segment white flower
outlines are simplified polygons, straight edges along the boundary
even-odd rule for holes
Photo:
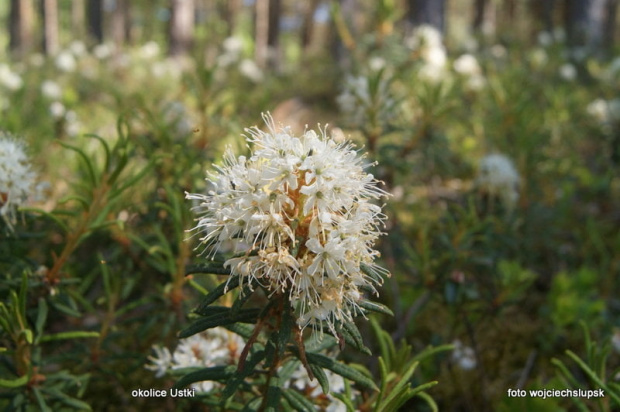
[[[620,98],[610,100],[606,100],[599,98],[592,102],[587,106],[587,112],[602,124],[605,125],[616,122],[620,122]]]
[[[43,95],[47,98],[51,100],[59,100],[62,96],[62,91],[59,85],[55,82],[51,80],[45,80],[41,85],[41,91]]]
[[[572,81],[576,79],[577,75],[577,71],[574,65],[573,65],[569,63],[566,63],[559,67],[559,73],[561,78],[567,81]]]
[[[543,67],[547,64],[548,58],[547,52],[543,49],[539,47],[537,47],[532,50],[529,56],[529,60],[530,62],[534,67],[539,69]]]
[[[12,230],[16,215],[16,209],[23,204],[29,199],[37,196],[36,179],[36,175],[31,168],[30,162],[25,152],[25,148],[22,142],[0,131],[0,215],[11,231]]]
[[[69,45],[70,52],[71,51],[75,57],[81,57],[83,56],[87,53],[87,49],[85,44],[82,41],[76,40]]]
[[[243,42],[241,38],[232,36],[225,39],[222,44],[225,53],[240,55],[243,50]]]
[[[433,26],[429,25],[420,25],[413,33],[410,37],[408,37],[405,41],[406,46],[413,50],[421,49],[426,47],[431,48],[443,46],[443,37],[441,33],[438,29]]]
[[[93,49],[93,54],[96,58],[100,60],[104,60],[111,56],[113,54],[114,50],[114,45],[110,43],[103,43],[96,45]]]
[[[541,31],[543,32],[539,32],[537,38],[538,38],[538,42],[540,46],[547,47],[551,45],[554,41],[554,37],[553,37],[552,33],[551,33],[547,31]]]
[[[51,103],[49,107],[49,111],[53,118],[56,119],[60,119],[64,117],[66,112],[66,108],[65,107],[61,102],[56,101]]]
[[[455,348],[452,354],[452,358],[454,362],[458,365],[458,367],[464,370],[470,370],[476,367],[477,363],[474,350],[470,347],[463,345],[460,340],[456,340],[452,342]]]
[[[254,146],[251,157],[235,157],[229,148],[225,153],[224,164],[207,176],[213,188],[206,194],[186,194],[187,198],[201,202],[195,209],[199,216],[195,230],[199,235],[206,252],[213,255],[232,240],[244,254],[226,260],[225,266],[231,269],[231,278],[238,275],[242,283],[254,282],[272,293],[287,294],[298,315],[298,323],[301,328],[311,325],[315,330],[327,326],[333,333],[335,321],[351,321],[354,315],[362,313],[358,305],[362,287],[375,291],[374,285],[380,282],[380,276],[371,277],[362,271],[362,265],[376,275],[387,274],[385,270],[375,265],[374,261],[378,254],[373,248],[385,218],[380,207],[370,202],[386,195],[377,185],[377,181],[365,171],[366,165],[350,143],[336,143],[327,136],[325,128],[319,134],[311,130],[298,137],[292,134],[289,128],[276,128],[271,115],[263,115],[269,131],[263,131],[257,128],[246,129],[248,142]]]
[[[480,67],[477,60],[473,55],[469,54],[463,54],[458,58],[454,61],[453,65],[456,72],[462,75],[468,76],[472,76],[476,75],[480,73]]]
[[[6,88],[11,91],[15,91],[21,88],[23,84],[23,80],[19,74],[11,70],[11,68],[6,64],[0,64],[0,84]]]
[[[253,60],[249,59],[243,59],[239,65],[239,71],[243,76],[256,83],[262,82],[264,76],[263,72]]]
[[[156,355],[147,357],[152,364],[145,365],[145,368],[156,372],[156,377],[161,377],[171,370],[193,367],[204,367],[223,366],[233,364],[239,359],[245,343],[241,337],[220,326],[180,340],[172,355],[168,349],[160,346],[153,346]],[[219,386],[218,382],[205,381],[196,383],[191,386],[199,392],[209,392],[214,388]]]
[[[330,392],[326,397],[327,402],[317,399],[323,395],[321,387],[316,380],[310,380],[305,369],[298,361],[298,366],[294,371],[288,381],[284,382],[283,387],[287,389],[293,387],[312,400],[322,403],[316,407],[327,412],[343,412],[347,411],[346,405],[332,394],[334,393],[343,393],[345,389],[344,379],[340,376],[328,370],[324,370],[329,384]]]
[[[60,70],[64,72],[72,72],[76,70],[77,64],[76,60],[74,56],[71,52],[67,51],[62,51],[56,56],[55,63],[56,67]]]
[[[154,41],[149,41],[142,46],[138,51],[138,56],[145,60],[151,60],[159,56],[160,52],[160,47],[158,43]]]
[[[503,155],[499,154],[493,154],[485,157],[480,161],[479,174],[476,180],[476,185],[490,196],[498,196],[506,206],[510,208],[514,206],[519,198],[518,187],[520,178],[510,159]]]

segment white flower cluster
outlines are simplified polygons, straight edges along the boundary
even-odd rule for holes
[[[460,369],[465,370],[470,370],[476,367],[477,363],[474,350],[470,347],[463,345],[461,341],[457,339],[458,340],[453,341],[454,349],[452,353],[452,360],[457,364]]]
[[[439,83],[445,76],[445,71],[447,60],[447,53],[443,41],[443,37],[440,31],[434,27],[429,25],[420,25],[409,38],[405,40],[406,45],[416,53],[421,59],[423,63],[419,71],[419,77],[423,80],[433,83]]]
[[[36,175],[33,171],[29,160],[26,154],[24,145],[19,141],[0,131],[0,215],[11,230],[15,221],[17,207],[23,205],[28,198],[35,196],[37,189],[35,183],[36,179]]]
[[[518,187],[520,179],[518,173],[514,167],[512,161],[504,155],[498,154],[492,154],[483,158],[480,163],[479,174],[476,180],[476,185],[490,196],[497,197],[509,208],[513,208],[519,198]]]
[[[479,64],[476,58],[470,54],[463,54],[455,60],[453,64],[454,70],[465,78],[465,85],[469,90],[476,91],[481,89],[485,86],[486,82]]]
[[[587,112],[602,124],[605,125],[610,125],[616,123],[620,123],[620,98],[610,100],[606,100],[599,98],[590,103],[587,107]]]
[[[11,69],[11,67],[4,63],[0,65],[0,85],[10,91],[15,91],[19,89],[23,86],[23,81],[20,75],[16,72]]]
[[[153,346],[156,355],[148,357],[151,364],[144,366],[148,369],[156,372],[156,377],[161,377],[171,370],[193,367],[207,367],[233,365],[238,361],[244,346],[245,342],[240,336],[221,327],[217,327],[181,340],[172,354],[167,347]],[[192,388],[200,392],[211,392],[219,383],[211,381],[203,381],[192,384]]]
[[[172,371],[186,368],[224,366],[237,364],[246,343],[242,337],[222,327],[216,327],[184,339],[181,339],[172,353],[168,348],[158,345],[153,346],[154,355],[147,358],[149,362],[144,368],[155,372],[157,379]],[[324,407],[325,412],[346,412],[346,405],[331,394],[333,393],[342,393],[345,389],[344,378],[328,370],[324,370],[329,383],[330,393],[324,394],[317,380],[310,380],[306,370],[298,360],[297,366],[283,386],[285,388],[293,387],[300,391],[305,396]],[[192,384],[192,388],[198,392],[209,393],[214,389],[223,387],[220,383],[213,381],[203,381]]]
[[[317,408],[326,412],[346,412],[347,408],[345,404],[331,394],[335,393],[342,393],[345,389],[345,383],[343,377],[328,370],[324,370],[326,376],[329,383],[330,394],[323,394],[322,389],[317,380],[313,381],[309,379],[307,372],[300,362],[299,367],[293,372],[289,380],[284,383],[283,387],[288,388],[292,386],[297,389],[315,402]]]
[[[199,205],[194,208],[200,216],[195,230],[199,232],[206,251],[213,255],[232,238],[236,252],[243,253],[226,261],[225,266],[231,269],[231,276],[239,276],[242,283],[256,282],[272,294],[287,294],[298,315],[298,323],[301,328],[311,325],[320,331],[325,324],[335,334],[334,323],[338,321],[350,321],[354,315],[362,312],[358,304],[362,298],[361,287],[377,292],[374,286],[388,272],[373,263],[380,253],[373,248],[385,218],[380,207],[370,202],[386,195],[372,175],[364,171],[363,160],[349,143],[335,143],[322,129],[320,135],[310,129],[300,137],[292,135],[289,128],[276,128],[271,115],[263,115],[269,132],[256,128],[246,129],[248,142],[254,144],[254,151],[250,158],[243,156],[236,158],[229,148],[225,154],[225,164],[207,176],[214,188],[206,194],[186,194],[186,198],[198,201]],[[370,277],[361,270],[364,265],[374,276]]]

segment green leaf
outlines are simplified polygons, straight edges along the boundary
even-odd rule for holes
[[[38,410],[39,410],[43,412],[54,412],[49,407],[45,401],[42,395],[41,390],[35,387],[32,390],[35,396],[38,406]]]
[[[315,412],[316,410],[313,403],[297,391],[293,389],[289,389],[287,390],[283,390],[282,393],[283,396],[296,411],[305,412]]]
[[[42,392],[44,392],[52,396],[66,405],[70,406],[80,411],[88,411],[92,410],[90,406],[86,403],[82,401],[75,398],[71,397],[57,389],[53,388],[42,388]]]
[[[340,331],[346,342],[348,344],[354,347],[359,350],[363,353],[369,355],[373,355],[370,349],[364,345],[363,339],[359,330],[357,326],[354,322],[342,322],[340,325]]]
[[[319,366],[312,364],[309,365],[309,366],[312,372],[320,385],[322,390],[324,394],[329,394],[329,381],[327,376],[324,370]]]
[[[376,312],[386,314],[392,316],[394,316],[393,312],[386,306],[382,304],[376,302],[372,302],[367,300],[363,300],[357,303],[362,308],[368,311]]]
[[[220,284],[207,295],[203,299],[195,311],[200,314],[205,309],[214,302],[230,290],[238,287],[240,281],[239,276],[235,276],[228,279],[228,281]]]
[[[71,339],[84,338],[99,338],[99,332],[89,331],[72,331],[70,332],[63,332],[52,334],[48,334],[41,337],[40,342],[47,342],[51,341]]]
[[[202,369],[198,371],[192,372],[180,378],[172,388],[180,389],[196,382],[207,381],[223,381],[229,379],[235,375],[236,367],[232,365],[226,366],[218,366]]]
[[[224,404],[230,397],[234,395],[238,388],[244,381],[246,377],[254,373],[256,367],[260,362],[264,360],[266,355],[264,350],[260,350],[250,355],[246,361],[245,366],[242,371],[236,370],[232,377],[228,380],[226,386],[222,392],[222,404]]]
[[[244,323],[255,323],[261,310],[259,309],[244,309],[233,315],[230,311],[226,312],[218,313],[199,319],[178,333],[179,338],[186,338],[195,334],[211,328],[227,325],[239,322]]]
[[[218,266],[207,264],[191,264],[187,265],[185,273],[186,275],[199,273],[202,274],[211,274],[226,275],[230,275],[230,270],[222,266]]]
[[[398,378],[398,382],[390,390],[390,394],[382,401],[386,405],[395,404],[399,405],[396,408],[414,395],[407,396],[408,391],[410,387],[410,380],[419,362],[414,362],[409,368],[402,376]],[[400,404],[400,398],[405,398]],[[395,409],[385,409],[388,410],[397,410]]]
[[[265,412],[276,412],[280,410],[280,406],[281,392],[279,380],[278,378],[274,376],[270,380],[266,396],[266,405]]]
[[[86,154],[84,151],[77,147],[68,144],[59,140],[57,140],[59,144],[67,149],[71,150],[77,153],[81,157],[85,164],[87,168],[88,175],[90,182],[93,187],[97,186],[98,180],[97,176],[90,158]]]
[[[431,409],[432,412],[437,412],[439,411],[438,406],[432,397],[425,392],[420,392],[416,394],[416,396],[424,400],[428,405]]]
[[[240,412],[254,412],[258,410],[262,402],[262,398],[260,397],[254,397],[244,405],[243,410],[242,408]]]
[[[313,364],[329,370],[343,377],[351,380],[368,389],[374,390],[378,390],[378,388],[372,379],[359,371],[349,366],[323,355],[315,353],[306,353],[307,359],[309,364],[313,365]]]
[[[27,384],[29,380],[29,376],[28,375],[24,375],[20,377],[15,379],[0,379],[0,387],[9,388],[15,388],[23,386]]]

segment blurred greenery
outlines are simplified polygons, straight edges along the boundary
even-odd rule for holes
[[[524,34],[508,33],[494,38],[448,36],[444,64],[429,69],[424,48],[409,41],[414,37],[398,25],[399,11],[390,0],[376,4],[376,21],[368,21],[340,62],[328,50],[302,51],[289,32],[282,43],[285,64],[278,70],[256,68],[260,76],[249,75],[241,66],[254,46],[249,13],[243,15],[237,32],[243,49],[231,64],[224,64],[226,24],[218,19],[199,30],[197,50],[188,63],[165,57],[161,22],[142,21],[157,42],[106,49],[90,44],[83,51],[66,37],[59,55],[0,59],[0,128],[24,141],[42,187],[40,196],[22,207],[14,232],[0,219],[0,409],[5,410],[211,410],[221,403],[222,390],[185,399],[132,397],[134,388],[170,389],[181,375],[159,377],[145,368],[156,344],[172,349],[179,341],[178,333],[192,325],[195,307],[226,278],[221,275],[192,272],[193,265],[210,264],[187,229],[193,227],[192,204],[184,199],[184,191],[206,192],[205,172],[220,163],[225,147],[248,154],[242,135],[266,110],[301,134],[306,126],[329,123],[333,135],[353,140],[368,156],[369,169],[392,195],[385,208],[389,219],[379,246],[382,264],[391,272],[377,299],[395,315],[372,314],[371,321],[357,324],[363,344],[347,345],[338,358],[348,365],[348,374],[378,385],[379,392],[349,381],[337,395],[348,410],[534,411],[618,410],[620,287],[620,75],[618,58],[591,55],[575,58],[563,39],[543,46]],[[519,178],[503,189],[514,195],[514,204],[481,183],[480,162],[486,155],[500,153],[510,160]],[[601,399],[507,397],[508,389],[600,388],[602,384],[615,394]],[[262,389],[283,384],[243,378],[237,383],[242,394],[227,403],[229,410],[253,410]],[[292,410],[316,401],[326,409],[325,395],[286,390],[283,403]],[[456,70],[455,61],[465,54],[473,57],[479,67],[469,72]],[[58,63],[63,52],[75,61],[71,70]],[[271,337],[261,340],[251,356],[267,350]],[[231,306],[239,294],[218,299],[217,305]],[[8,71],[22,79],[19,87],[10,86]],[[345,38],[347,20],[333,14]],[[222,365],[220,381],[234,375]],[[289,365],[282,375],[291,377],[295,368]]]

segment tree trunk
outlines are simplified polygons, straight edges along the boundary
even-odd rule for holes
[[[103,0],[88,0],[88,33],[93,40],[98,44],[102,43],[104,38],[103,31]]]
[[[566,29],[568,42],[571,47],[587,47],[593,50],[599,48],[602,43],[603,37],[603,29],[605,21],[605,10],[606,0],[567,0],[566,25]]]
[[[256,0],[255,7],[255,59],[258,66],[262,68],[265,68],[267,64],[268,52],[269,25],[269,0]]]
[[[129,0],[117,0],[111,18],[111,35],[116,46],[120,47],[124,45],[129,39],[131,32],[130,9]]]
[[[16,54],[22,56],[32,51],[34,44],[34,10],[32,0],[11,0],[10,9],[9,34],[10,32],[9,49]]]
[[[85,0],[73,0],[71,4],[71,29],[72,37],[76,38],[82,38],[84,34],[84,30],[85,6]]]
[[[59,43],[58,20],[58,5],[57,0],[42,0],[41,3],[42,8],[41,8],[43,24],[43,49],[46,55],[53,55],[58,51]]]
[[[280,50],[279,46],[280,28],[281,4],[281,0],[269,0],[269,8],[268,13],[269,17],[268,30],[268,37],[267,41],[268,47],[268,65],[274,68],[280,67]]]
[[[176,56],[186,54],[190,51],[193,43],[194,21],[195,11],[194,4],[194,0],[172,0],[172,10],[170,24],[169,38],[170,42],[169,51],[169,55]]]
[[[241,0],[229,0],[225,6],[225,20],[227,23],[227,36],[233,36],[236,30],[237,22],[241,7]]]
[[[320,1],[321,0],[310,0],[306,5],[306,9],[304,13],[302,26],[301,31],[301,45],[304,50],[308,50],[312,43],[315,27],[315,23],[314,16]]]
[[[612,50],[614,45],[614,41],[616,32],[616,19],[620,2],[619,0],[608,0],[606,7],[606,16],[607,16],[603,30],[603,45],[606,50]]]
[[[414,27],[422,25],[431,25],[443,33],[445,29],[445,0],[408,0],[408,20]]]
[[[472,22],[472,28],[474,32],[489,34],[492,34],[496,32],[496,2],[492,0],[475,0],[474,5],[474,18]]]

